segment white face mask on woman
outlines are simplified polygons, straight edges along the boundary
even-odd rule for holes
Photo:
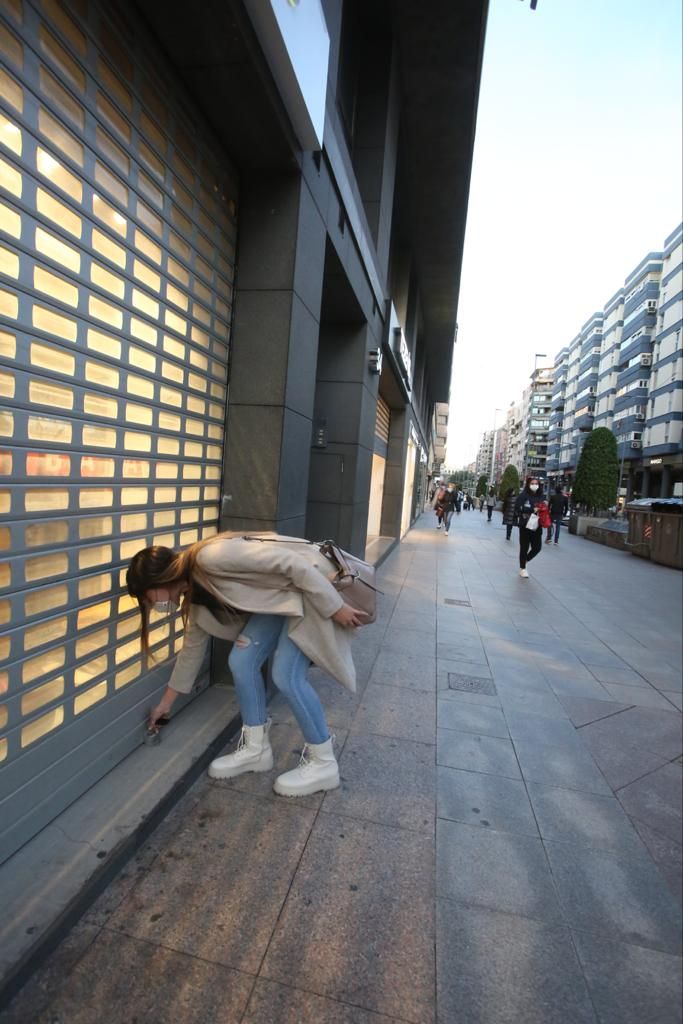
[[[539,489],[539,485],[537,484],[529,484],[529,489],[532,493],[536,493]]]

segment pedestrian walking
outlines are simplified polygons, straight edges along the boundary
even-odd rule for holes
[[[562,521],[568,510],[568,500],[563,491],[560,485],[556,486],[554,494],[550,498],[548,504],[551,523],[547,530],[546,543],[549,544],[553,539],[553,531],[554,533],[554,543],[558,545]]]
[[[510,541],[513,528],[515,521],[515,513],[516,495],[514,490],[511,486],[505,493],[503,505],[503,524],[506,528],[506,540]]]
[[[450,524],[455,508],[455,499],[454,486],[450,484],[446,487],[440,488],[435,497],[434,502],[434,506],[438,521],[436,529],[441,529],[443,524],[446,536],[449,534]]]
[[[496,504],[496,499],[495,488],[491,487],[486,498],[487,514],[487,521],[491,522],[492,518],[492,514]]]
[[[208,775],[222,780],[246,773],[271,771],[273,763],[262,666],[272,654],[272,680],[290,706],[306,741],[297,767],[277,777],[273,790],[283,796],[303,796],[339,786],[339,773],[324,709],[306,674],[312,663],[322,668],[351,691],[355,691],[356,678],[349,640],[354,628],[362,625],[366,615],[348,605],[329,581],[330,564],[316,545],[302,545],[299,539],[268,534],[263,541],[221,534],[178,551],[159,546],[142,549],[131,559],[126,578],[128,593],[138,600],[141,617],[141,648],[147,654],[151,610],[169,614],[180,608],[185,628],[183,645],[162,698],[149,714],[148,729],[154,730],[171,709],[179,694],[190,693],[213,636],[234,641],[228,660],[238,699],[243,725],[236,751],[211,762]]]
[[[459,515],[461,514],[463,499],[463,493],[461,489],[457,489],[455,493],[455,506],[456,514]]]
[[[516,500],[515,507],[515,515],[519,531],[519,563],[520,567],[519,574],[521,578],[528,578],[527,564],[539,554],[543,541],[543,530],[550,522],[548,510],[545,504],[539,479],[535,477],[527,477],[524,488]]]
[[[481,495],[478,500],[478,505],[480,513],[482,512],[485,504],[485,496]]]

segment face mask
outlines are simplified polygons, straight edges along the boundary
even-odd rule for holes
[[[531,484],[529,488],[529,490],[533,493],[537,492],[539,488],[539,485],[535,484]]]
[[[177,603],[171,600],[165,601],[156,601],[152,606],[154,611],[163,614],[174,614],[179,609]]]

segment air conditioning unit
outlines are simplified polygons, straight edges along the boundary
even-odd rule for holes
[[[657,309],[657,300],[650,299],[652,300],[647,300],[647,313],[655,313]]]
[[[640,359],[640,364],[642,367],[651,366],[652,362],[652,354],[641,354]]]
[[[630,442],[630,447],[633,449],[639,449],[643,446],[642,445],[641,441],[637,440],[634,440]]]
[[[641,422],[645,421],[647,415],[643,412],[639,412],[635,414],[635,420]]]

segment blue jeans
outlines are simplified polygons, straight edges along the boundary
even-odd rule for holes
[[[231,651],[228,663],[235,685],[243,723],[252,727],[266,723],[266,691],[261,669],[268,658],[274,654],[272,669],[273,682],[288,702],[307,743],[318,744],[325,742],[329,736],[324,710],[317,694],[307,679],[307,671],[311,663],[307,656],[288,637],[288,618],[276,615],[252,614]]]
[[[445,529],[447,533],[449,530],[451,521],[454,513],[454,509],[450,507],[444,514],[444,519]]]
[[[553,519],[554,531],[554,539],[555,543],[558,543],[562,521],[562,517]],[[552,534],[552,526],[548,530],[548,538],[550,538]]]

